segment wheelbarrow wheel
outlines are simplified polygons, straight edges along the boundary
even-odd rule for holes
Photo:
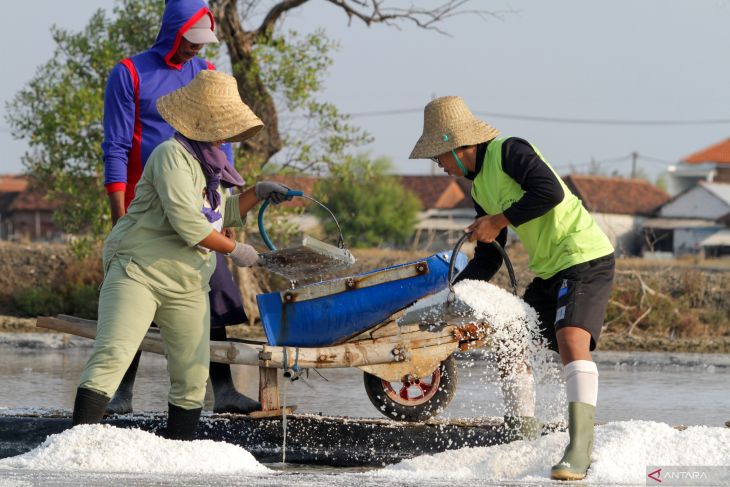
[[[364,383],[367,394],[372,404],[384,415],[395,420],[413,422],[424,421],[442,412],[448,405],[454,396],[457,384],[457,376],[455,359],[451,356],[439,364],[431,376],[419,379],[398,381],[394,382],[384,380],[372,374],[364,372]]]

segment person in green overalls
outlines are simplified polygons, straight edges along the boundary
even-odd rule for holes
[[[290,198],[287,186],[264,180],[240,194],[231,195],[227,188],[244,185],[242,177],[232,168],[221,146],[224,142],[241,142],[255,135],[264,125],[240,98],[236,81],[232,76],[214,70],[203,70],[187,85],[159,98],[156,103],[159,113],[177,132],[155,148],[148,159],[127,212],[114,226],[104,245],[103,260],[105,274],[100,296],[95,346],[82,374],[74,403],[73,424],[98,423],[153,320],[159,327],[164,342],[170,381],[167,428],[162,435],[172,439],[189,440],[194,438],[204,399],[209,370],[210,349],[209,345],[210,327],[209,282],[216,265],[216,252],[226,255],[239,267],[252,266],[259,261],[254,247],[230,239],[221,232],[222,228],[242,226],[246,213],[261,201],[269,198],[275,204]]]
[[[423,132],[410,155],[410,159],[431,159],[451,176],[464,177],[473,181],[471,194],[477,214],[475,221],[465,229],[477,243],[473,257],[458,279],[490,280],[501,266],[503,258],[490,243],[496,241],[505,246],[508,226],[517,234],[529,255],[529,268],[536,275],[525,291],[524,300],[538,312],[541,330],[550,347],[559,353],[564,367],[568,407],[570,441],[562,457],[551,470],[551,478],[558,480],[578,480],[584,478],[591,463],[594,423],[598,386],[598,370],[591,356],[600,335],[614,276],[614,249],[606,235],[536,148],[521,138],[500,136],[500,131],[474,116],[461,97],[448,96],[435,99],[425,106]],[[538,421],[534,418],[535,384],[529,367],[517,367],[508,374],[503,387],[506,409],[505,426],[521,438],[534,438],[540,430]]]

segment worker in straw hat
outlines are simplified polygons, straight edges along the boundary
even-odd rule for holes
[[[526,289],[523,299],[539,313],[541,331],[551,348],[559,352],[564,368],[567,390],[570,441],[563,456],[550,472],[553,479],[572,480],[584,478],[590,465],[599,374],[590,353],[595,347],[601,331],[614,275],[614,248],[594,220],[536,148],[523,139],[501,136],[498,130],[474,116],[460,97],[449,96],[435,99],[425,106],[423,132],[410,155],[411,159],[431,159],[450,175],[472,179],[472,196],[477,214],[476,219],[466,230],[477,243],[474,257],[457,279],[490,280],[502,264],[501,254],[489,243],[495,241],[505,246],[508,226],[518,235],[529,255],[529,267],[536,276]],[[540,432],[539,423],[534,417],[535,385],[529,366],[523,366],[501,373],[508,378],[503,386],[506,410],[505,424],[512,437],[532,438]]]
[[[231,166],[220,146],[224,141],[238,142],[251,138],[264,124],[242,101],[234,77],[215,71],[203,70],[188,85],[158,99],[157,106],[160,114],[177,132],[152,152],[143,171],[127,213],[113,228],[104,245],[103,256],[105,275],[100,295],[96,342],[93,352],[82,374],[74,403],[73,424],[99,422],[109,401],[153,320],[159,326],[164,341],[171,384],[168,397],[169,413],[165,437],[191,440],[194,436],[204,399],[209,366],[209,280],[216,266],[214,251],[225,254],[238,266],[252,266],[258,262],[258,254],[254,248],[227,238],[221,231],[221,227],[242,226],[244,215],[261,200],[269,198],[276,203],[287,199],[288,187],[270,182],[262,182],[240,194],[231,195],[222,188],[244,185],[243,179]]]
[[[219,43],[214,33],[215,24],[213,15],[204,0],[166,0],[158,35],[153,46],[142,52],[122,60],[111,71],[107,80],[104,102],[104,139],[103,144],[104,180],[110,204],[112,224],[116,223],[126,212],[135,194],[136,185],[151,153],[157,146],[171,137],[176,130],[159,114],[155,103],[157,99],[190,83],[201,70],[215,69],[214,65],[201,57],[201,51],[206,45]],[[240,290],[234,281],[224,256],[216,252],[217,265],[210,281],[210,339],[216,341],[227,340],[226,326],[248,322]],[[214,412],[246,413],[260,409],[260,403],[236,390],[230,364],[211,363],[209,372],[214,400]],[[133,394],[136,375],[142,354],[138,350],[107,408],[107,413],[125,414],[133,412]],[[220,146],[227,155],[231,166],[234,160],[230,142]],[[231,238],[235,236],[232,228],[224,228],[224,232]]]

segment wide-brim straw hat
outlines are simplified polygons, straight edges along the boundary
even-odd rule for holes
[[[498,130],[473,115],[461,97],[455,96],[445,96],[433,100],[427,104],[424,110],[424,125],[422,134],[409,156],[410,159],[427,159],[441,155],[459,147],[474,145],[492,140],[501,134]]]
[[[264,124],[241,99],[235,78],[219,71],[203,70],[187,85],[159,98],[156,103],[157,109],[163,119],[184,136],[194,141],[207,142],[221,141],[238,142],[244,141],[259,132]]]

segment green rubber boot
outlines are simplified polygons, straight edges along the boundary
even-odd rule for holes
[[[505,439],[508,442],[520,440],[535,440],[541,435],[543,424],[535,417],[505,415],[504,419]]]
[[[595,406],[579,402],[570,402],[569,407],[569,431],[570,441],[560,462],[551,468],[551,480],[566,480],[571,481],[584,479],[590,466],[593,442],[594,428]]]

